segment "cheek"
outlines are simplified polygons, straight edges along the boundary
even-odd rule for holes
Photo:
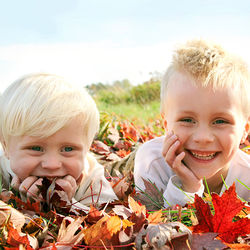
[[[176,127],[173,127],[172,131],[173,131],[175,135],[177,135],[178,138],[182,146],[185,143],[189,136],[189,132],[187,128],[178,126],[174,126]]]
[[[26,160],[21,160],[17,161],[13,160],[10,160],[10,167],[12,171],[16,174],[16,176],[22,180],[29,176],[34,169],[36,165],[36,164],[30,161]]]
[[[80,160],[75,160],[68,164],[66,165],[69,166],[68,170],[68,174],[72,175],[76,180],[78,179],[83,171],[84,167],[84,161],[79,159]]]

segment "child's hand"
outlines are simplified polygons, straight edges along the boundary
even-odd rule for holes
[[[75,178],[74,179],[71,175],[67,175],[63,177],[61,177],[56,179],[55,183],[59,185],[65,192],[67,195],[69,200],[71,201],[71,200],[74,196],[76,192],[77,188],[77,184]]]
[[[11,186],[16,190],[20,192],[21,199],[25,202],[27,198],[34,200],[42,200],[42,199],[41,195],[38,195],[39,190],[37,186],[42,184],[42,179],[44,178],[40,178],[35,176],[29,176],[25,179],[22,181],[16,176],[14,176],[11,182]]]
[[[14,189],[19,191],[21,196],[22,200],[26,200],[26,198],[30,198],[34,200],[40,200],[42,199],[41,195],[38,195],[39,191],[37,185],[42,185],[42,183],[43,177],[31,176],[28,177],[22,181],[16,176],[14,176],[12,180],[11,185]],[[67,175],[63,177],[58,177],[55,182],[57,184],[64,190],[69,200],[71,200],[74,196],[77,189],[77,185],[76,181],[72,176],[68,175]]]
[[[182,183],[182,189],[187,192],[193,193],[198,191],[200,188],[202,184],[202,179],[197,178],[197,177],[183,162],[183,160],[185,156],[185,152],[178,153],[177,151],[181,144],[177,136],[172,132],[170,132],[166,135],[163,146],[162,154],[168,164],[180,179]]]

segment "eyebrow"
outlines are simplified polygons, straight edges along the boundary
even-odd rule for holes
[[[179,113],[183,114],[192,115],[192,116],[196,115],[196,113],[192,111],[186,110],[180,110]]]

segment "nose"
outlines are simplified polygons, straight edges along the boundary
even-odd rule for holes
[[[61,168],[62,164],[61,160],[60,162],[60,157],[55,154],[49,153],[51,154],[45,154],[43,159],[42,162],[42,168],[46,169],[50,169],[52,170]]]
[[[194,142],[201,144],[205,144],[213,142],[214,138],[214,136],[211,130],[208,126],[198,126],[195,130],[193,134],[193,138]]]

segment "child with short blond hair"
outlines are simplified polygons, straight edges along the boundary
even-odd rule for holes
[[[25,76],[17,80],[8,87],[1,96],[0,105],[0,135],[4,153],[0,159],[0,164],[3,182],[4,187],[8,188],[10,184],[16,189],[25,197],[34,197],[38,193],[38,189],[37,185],[41,185],[43,178],[46,177],[62,187],[69,200],[75,199],[85,205],[89,206],[92,202],[105,203],[116,198],[111,186],[104,176],[104,168],[90,155],[89,150],[93,139],[99,128],[99,114],[95,102],[83,87],[78,87],[59,76],[43,73],[38,73]]]
[[[177,49],[173,56],[172,61],[163,78],[161,88],[161,110],[167,135],[152,140],[141,146],[137,152],[135,159],[135,169],[134,174],[136,186],[143,190],[145,189],[143,179],[150,180],[155,183],[158,188],[164,190],[164,196],[167,201],[166,206],[178,204],[183,205],[196,195],[202,196],[205,190],[204,177],[210,191],[220,194],[225,191],[224,179],[227,186],[231,186],[235,181],[237,194],[245,200],[250,201],[250,191],[240,183],[250,186],[250,156],[239,149],[239,144],[245,140],[249,132],[250,110],[250,88],[250,79],[247,65],[239,58],[230,54],[217,45],[203,40],[192,40]]]

